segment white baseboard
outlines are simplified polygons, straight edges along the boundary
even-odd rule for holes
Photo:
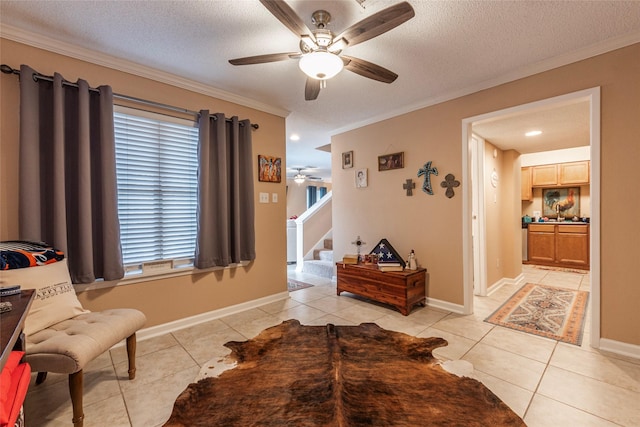
[[[495,292],[503,286],[509,284],[517,285],[524,281],[524,274],[522,273],[516,277],[512,279],[508,278],[503,278],[498,281],[492,285],[487,289],[487,296],[489,296]]]
[[[458,314],[464,314],[464,306],[457,304],[432,298],[426,298],[426,303],[428,307],[435,308],[443,310],[452,312]]]
[[[635,358],[640,360],[640,345],[630,344],[605,338],[601,338],[600,340],[599,350],[605,351],[613,353],[624,356]]]
[[[288,291],[279,293],[223,308],[200,314],[139,330],[136,334],[137,341],[141,341],[155,337],[178,330],[233,314],[264,305],[289,298]]]

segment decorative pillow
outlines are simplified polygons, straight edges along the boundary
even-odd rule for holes
[[[0,243],[0,270],[16,269],[36,266],[50,264],[64,259],[64,253],[42,242],[22,241],[4,241]]]
[[[84,310],[78,300],[68,272],[67,259],[58,262],[41,266],[11,270],[0,271],[0,286],[20,285],[22,289],[36,289],[36,295],[26,319],[24,332],[27,336],[50,326],[88,311]]]

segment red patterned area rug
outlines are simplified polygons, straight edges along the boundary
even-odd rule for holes
[[[489,317],[485,321],[493,324],[576,345],[581,345],[585,315],[589,296],[587,291],[579,291],[537,284],[527,283]]]

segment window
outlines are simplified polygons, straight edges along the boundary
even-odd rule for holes
[[[198,161],[197,155],[198,141],[198,130],[193,122],[166,116],[118,107],[114,115],[115,123],[116,162],[118,192],[118,207],[123,255],[126,270],[129,274],[155,267],[163,269],[192,264],[196,244],[197,183]],[[167,262],[150,263],[163,260]]]

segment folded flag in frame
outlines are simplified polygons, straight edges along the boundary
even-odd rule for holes
[[[393,263],[397,263],[404,267],[406,263],[398,253],[388,241],[387,239],[381,239],[378,243],[373,249],[370,253],[378,255],[378,264]]]

